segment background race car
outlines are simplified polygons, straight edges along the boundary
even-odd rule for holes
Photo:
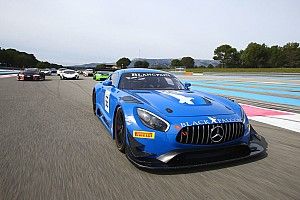
[[[62,80],[65,79],[79,79],[79,75],[76,71],[72,70],[65,70],[61,72],[60,77]]]
[[[45,74],[40,71],[39,69],[35,68],[27,68],[24,70],[19,72],[17,76],[17,80],[45,80]]]
[[[250,125],[247,117],[241,106],[235,102],[226,98],[203,92],[190,90],[191,83],[182,84],[174,75],[162,71],[145,69],[127,69],[115,71],[105,82],[96,84],[93,91],[93,110],[115,140],[117,147],[121,152],[125,152],[130,161],[139,167],[152,168],[175,168],[197,166],[220,163],[264,154],[265,149],[261,142],[260,138]]]
[[[83,72],[83,76],[88,77],[89,76],[93,76],[94,70],[92,69],[85,69]]]
[[[97,81],[103,81],[107,79],[109,77],[110,73],[108,72],[100,71],[96,71],[93,76],[93,79]]]
[[[44,68],[46,69],[41,69],[41,72],[48,76],[51,76],[52,74],[51,70],[48,68]]]

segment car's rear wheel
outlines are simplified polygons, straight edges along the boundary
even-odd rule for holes
[[[124,153],[125,152],[126,142],[126,127],[124,114],[121,108],[119,107],[116,112],[114,122],[114,132],[116,145],[119,151],[120,151]]]

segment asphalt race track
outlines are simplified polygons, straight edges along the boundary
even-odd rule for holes
[[[253,126],[266,140],[268,144],[268,155],[259,159],[212,167],[170,172],[150,172],[141,170],[133,166],[115,147],[114,141],[110,137],[100,122],[93,114],[91,100],[92,88],[95,83],[91,78],[83,78],[79,80],[61,80],[57,77],[53,76],[42,82],[20,82],[13,78],[6,78],[0,79],[0,199],[122,199],[254,199],[300,199],[300,133],[258,122],[252,121]]]

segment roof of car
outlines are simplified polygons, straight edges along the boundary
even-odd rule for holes
[[[129,68],[127,69],[123,69],[115,71],[118,72],[122,74],[123,73],[132,73],[136,72],[143,73],[169,73],[164,71],[152,69],[140,68]]]

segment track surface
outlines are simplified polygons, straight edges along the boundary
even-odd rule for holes
[[[116,149],[114,143],[100,122],[93,114],[91,104],[91,98],[92,86],[96,83],[88,77],[77,81],[62,81],[55,77],[51,77],[48,81],[40,82],[18,82],[13,78],[0,79],[0,199],[300,199],[300,137],[299,133],[260,123],[252,122],[254,127],[268,142],[268,156],[255,161],[241,162],[209,168],[170,172],[151,173],[137,169]]]

